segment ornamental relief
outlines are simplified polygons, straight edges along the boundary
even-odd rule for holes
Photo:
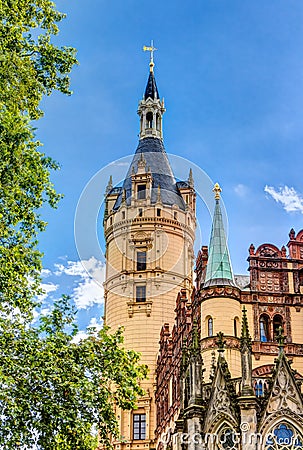
[[[201,344],[201,350],[206,350],[210,348],[216,348],[217,346],[216,341],[217,343],[217,337],[210,337],[202,339]],[[236,349],[240,349],[240,343],[239,339],[232,337],[224,336],[224,341],[226,342],[225,347],[227,348]]]
[[[280,290],[280,278],[279,273],[265,272],[260,272],[259,275],[259,288],[261,291],[274,292],[274,291],[279,292]]]
[[[279,371],[273,389],[271,397],[269,401],[267,410],[269,414],[270,413],[275,412],[282,409],[289,409],[297,414],[302,414],[303,412],[302,404],[298,395],[296,388],[285,367],[281,366]]]
[[[240,298],[240,290],[237,288],[229,286],[223,286],[225,287],[220,287],[202,288],[201,293],[201,297],[202,299],[206,298],[217,297],[232,297],[238,299]]]

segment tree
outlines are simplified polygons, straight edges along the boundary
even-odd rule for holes
[[[39,151],[40,142],[36,141],[31,121],[39,119],[43,114],[39,106],[41,100],[44,95],[50,95],[54,89],[70,95],[68,75],[76,62],[75,49],[68,47],[58,48],[50,39],[59,32],[58,23],[66,16],[56,10],[55,4],[49,0],[0,0],[0,301],[0,308],[10,313],[17,308],[23,313],[32,311],[33,295],[38,292],[41,266],[41,254],[37,249],[37,235],[46,225],[39,215],[39,209],[45,202],[55,207],[60,196],[56,192],[50,180],[50,170],[59,168],[56,163]]]
[[[146,377],[146,367],[138,364],[139,354],[123,349],[122,329],[111,335],[105,327],[97,333],[93,328],[89,330],[88,337],[75,344],[73,340],[78,328],[75,324],[75,310],[70,306],[67,296],[56,302],[50,315],[41,318],[39,327],[19,326],[19,331],[1,321],[0,354],[0,447],[4,450],[19,448],[37,448],[43,450],[92,450],[94,441],[91,433],[92,429],[99,430],[99,439],[106,447],[110,445],[109,435],[118,437],[118,432],[114,409],[115,404],[124,409],[134,409],[136,397],[144,393],[136,380]]]
[[[123,349],[122,329],[111,335],[104,329],[97,334],[91,329],[87,338],[78,343],[72,342],[77,330],[74,319],[74,311],[69,305],[69,299],[65,297],[55,304],[51,314],[41,319],[39,326],[34,327],[31,322],[35,305],[34,296],[39,290],[41,263],[41,254],[37,249],[37,236],[46,226],[38,211],[45,202],[55,207],[60,197],[56,192],[50,180],[50,170],[59,168],[57,164],[39,150],[41,145],[36,139],[32,122],[44,114],[39,107],[42,97],[56,90],[70,95],[68,75],[76,61],[74,48],[65,47],[60,48],[52,43],[52,37],[58,33],[58,24],[64,17],[50,0],[0,0],[0,446],[2,450],[36,448],[43,450],[87,450],[93,448],[94,438],[91,434],[92,426],[99,430],[100,441],[109,446],[109,435],[117,436],[118,431],[114,411],[114,404],[124,408],[133,408],[137,395],[143,394],[138,382],[146,373],[146,368],[138,364],[139,354]]]

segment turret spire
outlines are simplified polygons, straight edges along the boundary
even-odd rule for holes
[[[157,50],[154,46],[151,40],[151,46],[143,46],[143,51],[150,51],[150,70],[148,79],[143,98],[139,103],[138,112],[140,119],[140,139],[142,139],[150,137],[162,139],[162,117],[165,111],[164,100],[160,101],[160,98],[154,74],[154,51]]]
[[[219,285],[223,286],[230,285],[234,286],[233,275],[229,255],[223,222],[220,204],[220,194],[222,190],[218,183],[216,183],[213,190],[215,194],[215,199],[216,203],[214,212],[212,229],[209,247],[209,257],[206,270],[206,274],[204,287]]]

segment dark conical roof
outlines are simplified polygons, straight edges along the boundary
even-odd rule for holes
[[[152,181],[151,204],[156,204],[158,197],[158,186],[160,186],[161,192],[161,200],[164,205],[171,205],[176,204],[180,209],[185,210],[186,206],[177,186],[162,140],[158,138],[148,137],[140,140],[134,156],[123,184],[122,190],[115,203],[114,210],[116,210],[120,207],[122,200],[122,193],[124,190],[126,197],[126,204],[130,205],[132,192],[132,185],[131,176],[133,167],[136,173],[138,167],[138,163],[143,157],[146,162],[146,169],[150,170],[152,177]]]
[[[145,91],[144,98],[145,100],[150,97],[150,98],[155,99],[160,99],[159,94],[156,83],[155,77],[153,71],[151,71],[148,78],[147,85]]]

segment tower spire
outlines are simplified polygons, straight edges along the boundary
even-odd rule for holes
[[[220,203],[220,195],[222,191],[220,184],[216,183],[213,189],[215,196],[215,207],[211,234],[209,248],[209,257],[206,270],[206,274],[204,287],[219,285],[223,286],[230,285],[234,286],[233,275],[230,260],[224,228]]]
[[[163,99],[161,102],[158,90],[154,74],[154,51],[157,50],[154,46],[152,40],[150,46],[143,46],[143,51],[150,51],[150,70],[148,79],[143,98],[139,103],[138,114],[140,117],[140,139],[149,138],[155,138],[162,139],[162,117],[165,111],[164,103]]]

